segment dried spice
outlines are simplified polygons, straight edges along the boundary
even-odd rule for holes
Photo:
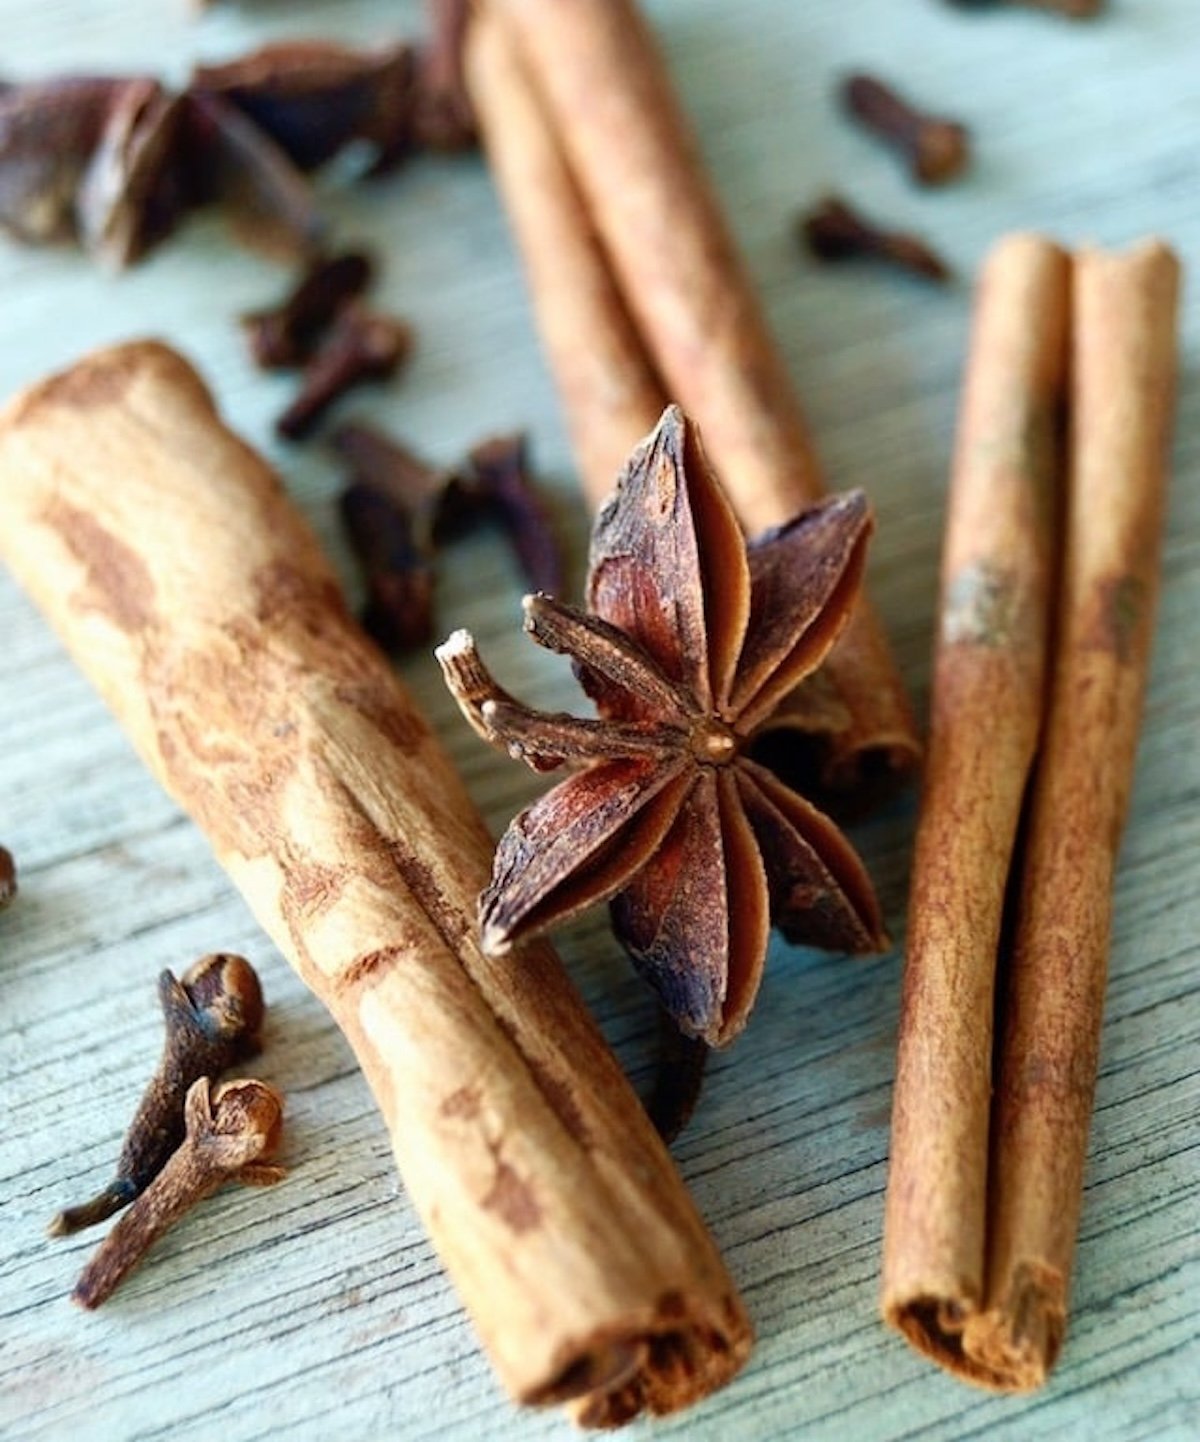
[[[217,94],[199,92],[186,94],[178,161],[189,186],[189,199],[194,206],[216,202],[228,208],[242,222],[240,232],[257,244],[283,248],[304,255],[320,248],[326,227],[308,181],[281,147],[228,100]]]
[[[362,381],[389,377],[411,350],[413,336],[409,326],[396,318],[369,311],[358,302],[351,302],[342,308],[334,323],[304,371],[300,391],[276,423],[276,430],[282,436],[294,440],[307,436],[317,425],[327,409],[346,391]]]
[[[411,47],[402,42],[375,50],[355,50],[322,40],[274,43],[224,64],[196,68],[189,84],[194,95],[218,96],[241,112],[301,170],[312,170],[329,161],[351,144],[362,141],[375,147],[377,163],[385,157],[394,157],[410,148],[415,87],[415,58]]]
[[[15,863],[11,853],[4,847],[0,845],[0,911],[8,906],[16,896],[18,888]]]
[[[209,1077],[201,1077],[188,1089],[184,1109],[185,1134],[182,1143],[148,1187],[114,1226],[82,1273],[72,1293],[72,1300],[85,1309],[93,1309],[105,1302],[156,1241],[192,1207],[231,1180],[251,1185],[270,1185],[283,1180],[285,1169],[269,1162],[278,1150],[282,1127],[283,1100],[273,1088],[255,1079],[230,1081],[212,1091]]]
[[[951,271],[947,263],[923,240],[908,233],[885,229],[855,210],[841,198],[829,196],[814,209],[801,217],[797,224],[797,236],[817,258],[830,262],[864,259],[879,260],[922,277],[941,283],[950,279]]]
[[[564,571],[562,554],[548,509],[528,471],[526,438],[521,432],[491,438],[474,447],[463,465],[448,469],[433,466],[394,439],[360,422],[338,427],[331,439],[332,448],[350,467],[354,480],[342,494],[340,505],[347,535],[363,569],[368,594],[362,620],[369,634],[388,651],[404,651],[427,643],[432,633],[432,608],[437,548],[448,539],[491,517],[502,525],[530,583],[542,590],[561,591]]]
[[[785,695],[820,665],[844,626],[858,597],[870,520],[862,493],[831,498],[747,546],[689,421],[673,406],[626,464],[615,496],[596,519],[585,613],[542,596],[527,597],[525,627],[538,644],[572,657],[600,719],[534,712],[504,692],[483,667],[469,633],[458,631],[437,651],[450,688],[477,734],[540,771],[568,762],[579,769],[516,818],[498,845],[491,882],[480,899],[481,943],[491,955],[609,898],[616,933],[681,1030],[716,1045],[728,1042],[743,1028],[760,984],[771,920],[793,941],[846,951],[877,950],[885,940],[869,877],[847,840],[827,817],[746,755],[746,745]]]
[[[431,554],[417,543],[409,517],[376,488],[365,482],[352,482],[343,492],[338,503],[348,540],[361,565],[366,587],[366,599],[361,618],[364,629],[386,652],[403,652],[427,644],[433,633],[434,572]]]
[[[264,1005],[259,979],[250,963],[236,954],[214,953],[199,959],[178,981],[169,970],[159,976],[158,991],[167,1034],[158,1070],[148,1086],[124,1140],[114,1180],[89,1202],[59,1212],[49,1226],[50,1235],[63,1236],[104,1220],[142,1194],[181,1142],[184,1132],[184,1101],[190,1087],[201,1077],[215,1078],[234,1064],[258,1052]]]
[[[167,93],[155,80],[131,80],[115,97],[98,144],[79,183],[75,201],[79,234],[85,249],[115,269],[131,264],[172,232],[186,205],[186,198],[175,157],[182,113],[180,98]]]
[[[528,581],[535,590],[556,594],[563,593],[564,569],[562,552],[546,501],[533,483],[528,464],[528,442],[523,432],[490,438],[474,447],[468,457],[470,473],[478,491],[480,503],[494,515],[504,529]]]
[[[479,512],[478,495],[453,471],[438,469],[392,438],[363,423],[340,425],[331,438],[331,447],[351,469],[353,479],[339,500],[346,534],[362,568],[367,592],[362,618],[363,627],[386,651],[401,652],[425,645],[432,638],[436,538]]]
[[[969,133],[961,123],[920,111],[883,81],[868,74],[856,74],[847,78],[841,88],[841,98],[846,111],[861,124],[896,149],[906,162],[913,179],[924,185],[941,184],[959,175],[966,166],[970,156]]]
[[[382,1110],[404,1182],[508,1392],[523,1405],[570,1403],[573,1417],[603,1421],[638,1410],[673,1413],[724,1385],[745,1363],[754,1335],[742,1301],[694,1205],[576,989],[546,943],[524,945],[518,966],[486,963],[474,932],[477,896],[492,857],[486,829],[428,721],[348,615],[333,571],[273,470],[219,419],[210,391],[187,363],[159,343],[141,342],[99,352],[20,395],[0,421],[0,556],[51,617],[141,753],[189,812],[280,948],[344,1033]],[[62,545],[62,529],[87,517],[94,538],[118,537],[99,576],[94,551]],[[96,612],[70,600],[99,583],[119,620],[96,646]],[[197,455],[221,484],[196,485]],[[147,484],[121,484],[135,471]]]
[[[80,238],[88,249],[116,266],[133,262],[169,233],[185,210],[216,201],[247,213],[253,224],[242,229],[255,243],[307,253],[320,245],[324,226],[304,176],[355,145],[370,152],[369,173],[379,173],[422,147],[459,150],[475,141],[475,123],[462,75],[462,47],[469,10],[464,0],[432,0],[430,40],[419,53],[405,41],[360,51],[323,40],[275,43],[223,64],[197,67],[184,93],[169,92],[152,77],[65,76],[25,85],[0,80],[0,226],[31,244]]]
[[[78,76],[13,85],[0,92],[0,224],[17,239],[30,243],[67,241],[77,237],[76,194],[86,168],[101,139],[110,110],[126,86],[135,82],[127,79]]]
[[[287,368],[301,364],[309,358],[320,337],[346,302],[360,295],[370,283],[373,270],[372,259],[363,252],[352,251],[330,256],[320,255],[313,259],[288,295],[276,306],[243,315],[242,324],[254,361],[263,369]]]
[[[21,241],[40,243],[76,239],[106,262],[119,266],[135,261],[172,231],[185,211],[217,200],[248,212],[259,229],[301,251],[317,244],[323,226],[305,178],[273,141],[218,95],[171,94],[151,77],[66,77],[0,90],[0,223]]]

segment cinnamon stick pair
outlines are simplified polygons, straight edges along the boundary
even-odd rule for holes
[[[1158,562],[1174,384],[1178,262],[1162,243],[1147,242],[1125,255],[1064,251],[1037,236],[1015,236],[995,248],[980,284],[949,504],[927,767],[912,884],[884,1242],[883,1311],[913,1345],[966,1380],[1003,1390],[1030,1390],[1044,1382],[1062,1344],[1098,1056],[1116,857],[1129,795],[1158,585]],[[1063,406],[1069,416],[1069,441],[1059,444]]]
[[[634,0],[481,0],[466,40],[465,72],[486,149],[521,249],[538,325],[559,388],[588,499],[597,508],[608,495],[625,454],[653,426],[668,399],[679,402],[701,427],[707,451],[747,532],[783,523],[824,494],[817,460],[793,387],[707,176],[660,52]],[[905,773],[917,763],[918,747],[911,712],[876,616],[863,604],[821,673],[835,695],[799,696],[787,710],[789,722],[816,744],[822,782],[845,790],[881,772]]]
[[[160,781],[200,827],[265,928],[346,1033],[386,1120],[404,1182],[469,1310],[503,1384],[520,1402],[571,1402],[579,1421],[600,1426],[685,1406],[731,1378],[749,1353],[751,1327],[728,1274],[641,1106],[549,947],[535,943],[496,963],[478,948],[475,900],[489,873],[492,847],[487,831],[423,717],[346,611],[333,573],[269,467],[224,427],[200,378],[168,348],[148,341],[97,353],[18,397],[0,416],[0,554],[49,618]]]

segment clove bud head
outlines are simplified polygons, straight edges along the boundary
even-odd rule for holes
[[[186,1143],[195,1147],[198,1160],[202,1159],[205,1168],[233,1176],[252,1163],[268,1160],[278,1153],[283,1123],[283,1098],[274,1088],[257,1079],[239,1079],[220,1084],[211,1094],[208,1078],[201,1078],[189,1090],[185,1106]]]
[[[257,975],[250,963],[238,954],[214,953],[203,957],[185,972],[181,982],[199,1022],[213,1039],[238,1039],[238,1055],[250,1055],[257,1050],[265,1009],[262,991]]]

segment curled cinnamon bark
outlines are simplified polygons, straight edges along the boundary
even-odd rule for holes
[[[1052,685],[1025,843],[1013,947],[1001,998],[1005,1018],[993,1109],[986,1304],[967,1322],[963,1345],[996,1385],[1023,1391],[1043,1383],[1062,1344],[1101,1034],[1117,853],[1129,800],[1160,578],[1159,561],[1175,388],[1179,262],[1167,246],[1152,240],[1123,255],[1086,250],[1076,256],[1072,289],[1071,438]]]
[[[746,1359],[751,1328],[729,1276],[639,1103],[548,946],[522,946],[519,959],[493,962],[480,951],[473,916],[492,853],[486,829],[420,713],[345,610],[334,575],[270,469],[222,425],[204,384],[183,360],[159,344],[139,343],[96,354],[18,397],[0,417],[0,553],[43,609],[172,796],[192,815],[273,939],[344,1029],[385,1116],[405,1182],[510,1394],[526,1403],[572,1402],[585,1422],[608,1423],[685,1406],[727,1381]]]
[[[657,424],[667,398],[622,298],[579,191],[505,26],[486,7],[475,17],[467,33],[465,56],[466,78],[483,137],[491,172],[501,193],[521,254],[538,330],[558,390],[585,494],[594,511],[609,497],[630,449]]]
[[[893,1116],[883,1275],[884,1314],[918,1347],[946,1365],[971,1369],[961,1345],[962,1323],[983,1300],[986,1253],[986,1193],[996,962],[1008,870],[1043,714],[1059,459],[1058,435],[1067,358],[1070,259],[1053,242],[1024,234],[1003,240],[988,258],[979,285],[947,511],[929,737],[910,901],[901,1031]]]
[[[584,309],[567,299],[574,321],[603,314],[606,341],[619,336],[617,354],[627,351],[623,306],[647,357],[638,371],[661,376],[663,386],[703,428],[709,454],[743,526],[751,534],[785,522],[824,493],[819,466],[784,360],[773,338],[706,173],[652,35],[633,0],[489,0],[488,9],[504,22],[563,157],[596,238],[573,242],[573,252],[598,247],[616,285],[589,289]],[[832,786],[851,787],[875,770],[904,773],[919,755],[913,719],[878,621],[864,604],[830,659],[831,681],[843,695],[842,728],[831,734],[824,722],[807,729],[798,713],[797,736],[809,729],[821,737],[823,780]],[[518,169],[499,177],[518,230],[536,296],[548,246],[528,242],[532,185]],[[485,96],[486,81],[476,67],[471,88],[487,144],[495,150],[512,104]],[[564,221],[574,204],[559,184],[556,216]],[[546,299],[537,307],[545,333],[551,331],[544,314],[556,302]],[[575,329],[576,345],[588,345],[588,330]],[[538,183],[550,189],[549,169],[538,172]],[[634,439],[622,433],[617,454]],[[561,353],[562,343],[549,343],[552,358]],[[812,712],[802,696],[796,712]]]
[[[914,1345],[969,1381],[1004,1390],[1025,1391],[1044,1383],[1062,1345],[1098,1054],[1117,847],[1128,801],[1158,583],[1158,556],[1174,383],[1178,263],[1166,246],[1152,241],[1123,256],[1083,252],[1071,267],[1069,382],[1057,360],[1068,286],[1063,259],[1047,244],[1018,239],[1002,246],[985,273],[952,496],[928,777],[914,872],[885,1233],[883,1309]],[[1049,445],[1055,384],[1069,394],[1071,437],[1057,570],[1054,649],[1046,667],[1046,477],[1056,474]],[[1036,772],[1022,838],[1018,840],[1017,813],[1036,745]],[[993,1062],[993,993],[1001,1016]],[[1011,909],[1001,930],[1002,897],[1007,884]]]

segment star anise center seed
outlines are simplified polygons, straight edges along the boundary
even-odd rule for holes
[[[733,729],[717,716],[709,715],[698,719],[691,732],[690,744],[693,757],[702,764],[721,766],[729,764],[737,755],[739,744]]]

